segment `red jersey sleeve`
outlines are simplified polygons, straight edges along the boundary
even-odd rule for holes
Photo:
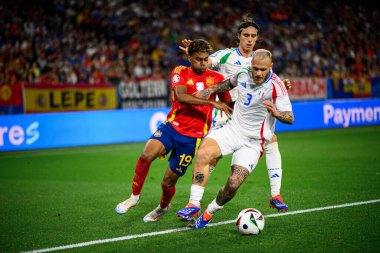
[[[175,86],[182,85],[186,85],[186,78],[187,78],[184,74],[185,71],[181,71],[187,68],[184,66],[178,66],[174,68],[171,74],[171,88],[172,90]]]

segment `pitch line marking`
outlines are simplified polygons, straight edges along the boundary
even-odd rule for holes
[[[133,235],[119,237],[106,239],[97,240],[68,245],[59,246],[50,248],[41,249],[24,252],[25,253],[39,253],[55,251],[88,246],[98,244],[127,240],[138,238],[153,236],[189,230],[192,228],[184,227],[183,228],[171,229],[162,231]],[[380,202],[380,198],[375,200],[372,200],[359,202],[349,203],[339,205],[316,208],[301,210],[280,213],[265,215],[263,216],[266,218],[282,216],[293,215],[297,214],[313,212],[326,210],[333,209],[348,207],[376,203]],[[228,220],[224,221],[215,223],[211,223],[208,227],[217,226],[236,222],[233,220]]]

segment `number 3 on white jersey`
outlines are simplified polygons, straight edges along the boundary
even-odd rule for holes
[[[245,106],[249,106],[251,102],[253,96],[251,95],[253,94],[247,93],[247,102],[244,103]]]

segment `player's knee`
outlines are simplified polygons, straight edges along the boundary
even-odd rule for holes
[[[269,143],[267,146],[266,144],[265,150],[267,154],[271,154],[272,153],[277,152],[279,151],[278,142],[273,142]]]
[[[277,142],[277,137],[274,133],[271,139],[270,143],[273,143]]]
[[[208,149],[200,149],[198,153],[197,162],[199,162],[203,164],[209,164],[213,161],[215,160],[212,156],[212,155],[209,151]]]
[[[169,188],[173,186],[174,186],[170,180],[163,180],[161,183],[162,188]]]
[[[229,195],[233,194],[234,195],[237,190],[240,186],[240,183],[238,181],[234,180],[230,180],[228,183],[227,187],[226,188],[227,191]]]
[[[141,153],[140,157],[145,160],[150,162],[154,160],[155,157],[151,154],[148,153],[148,152],[145,152]]]
[[[157,158],[158,157],[164,157],[166,153],[165,147],[164,146],[161,142],[154,139],[150,139],[146,144],[140,156],[144,159],[151,162]]]
[[[169,188],[175,186],[178,179],[178,177],[174,176],[172,175],[174,174],[165,174],[165,175],[161,183],[161,186],[164,188]]]

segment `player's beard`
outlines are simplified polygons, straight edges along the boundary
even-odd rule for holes
[[[260,76],[255,76],[254,79],[255,84],[262,84],[264,80],[264,77]]]

